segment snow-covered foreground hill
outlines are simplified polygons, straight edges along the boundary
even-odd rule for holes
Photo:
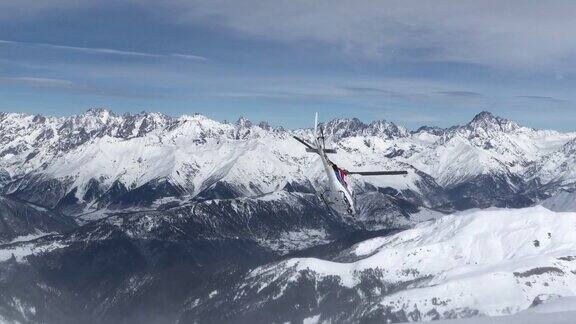
[[[229,313],[242,319],[273,320],[280,321],[307,318],[321,322],[414,321],[479,316],[494,316],[512,314],[525,310],[555,296],[576,296],[576,213],[556,213],[541,206],[521,209],[503,209],[477,210],[445,216],[391,236],[376,238],[359,243],[331,260],[312,258],[294,258],[260,267],[252,271],[230,292],[220,292],[197,300],[190,310],[188,319],[197,317],[212,320],[216,314],[205,311],[208,306],[229,299],[232,309]]]
[[[321,212],[307,197],[293,196],[291,204],[285,204],[281,214],[270,214],[280,196],[251,201],[245,198],[230,200],[207,201],[197,205],[163,211],[122,213],[94,221],[63,234],[50,234],[42,237],[0,245],[0,315],[23,322],[72,323],[82,320],[90,322],[157,323],[254,323],[291,322],[330,323],[398,322],[507,315],[516,314],[513,318],[526,318],[529,310],[540,310],[561,298],[576,296],[576,213],[551,211],[541,206],[519,209],[498,209],[472,210],[444,216],[434,215],[433,219],[392,235],[379,236],[351,245],[342,242],[330,245],[331,235],[345,230],[336,219],[323,219]],[[301,220],[293,210],[314,209],[315,215]],[[534,317],[561,318],[562,314],[539,314]],[[237,219],[238,210],[247,217]],[[293,255],[310,255],[315,257],[297,257]],[[155,305],[144,308],[134,305]],[[283,232],[295,234],[284,237]]]
[[[576,317],[576,298],[572,297],[556,298],[545,303],[525,311],[520,312],[513,315],[490,317],[480,317],[464,319],[446,320],[440,320],[433,323],[436,324],[552,324],[573,324]]]

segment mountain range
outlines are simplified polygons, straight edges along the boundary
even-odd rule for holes
[[[115,115],[110,110],[96,109],[65,118],[0,112],[0,320],[27,323],[99,323],[280,322],[293,321],[366,322],[399,321],[510,314],[527,308],[541,299],[572,294],[576,248],[571,245],[571,213],[576,203],[576,133],[528,128],[483,111],[467,124],[445,128],[424,126],[414,131],[384,120],[365,123],[357,119],[334,119],[323,124],[329,146],[338,150],[332,159],[343,168],[363,171],[401,169],[409,171],[407,176],[351,178],[359,215],[352,217],[334,214],[323,205],[315,190],[324,179],[319,159],[291,137],[312,138],[312,129],[289,130],[240,118],[236,123],[219,122],[200,115],[173,117],[157,113]],[[483,280],[494,277],[509,294],[493,301],[490,292],[476,290]],[[486,208],[516,208],[475,211]],[[555,211],[533,206],[541,204]]]

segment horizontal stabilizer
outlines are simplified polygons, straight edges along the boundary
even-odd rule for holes
[[[346,174],[369,176],[376,175],[405,175],[409,173],[406,171],[367,171],[365,172],[346,172]]]
[[[323,149],[324,153],[329,154],[335,154],[337,153],[335,149]],[[312,148],[307,148],[306,151],[308,152],[317,153],[318,151],[316,149]]]

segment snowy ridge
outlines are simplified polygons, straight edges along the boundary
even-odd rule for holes
[[[192,197],[211,191],[230,196],[255,196],[280,190],[289,184],[298,184],[301,188],[317,182],[322,173],[316,157],[307,153],[292,137],[293,133],[308,139],[311,135],[308,129],[289,131],[262,123],[256,125],[243,118],[232,124],[215,121],[200,115],[172,117],[156,113],[117,116],[108,110],[98,109],[81,115],[61,118],[3,113],[0,118],[0,193],[16,195],[24,200],[47,207],[74,205],[86,212],[107,207],[116,200],[105,195],[129,192],[144,186],[168,188],[158,192],[156,199],[187,196]],[[551,194],[560,189],[572,189],[576,184],[576,172],[573,166],[576,159],[576,134],[530,129],[483,111],[466,125],[443,129],[424,127],[411,133],[402,127],[386,121],[377,121],[367,124],[355,119],[336,119],[325,124],[328,140],[339,152],[333,158],[338,165],[348,169],[370,170],[385,169],[406,169],[411,172],[405,177],[374,177],[354,178],[350,180],[358,192],[379,188],[393,188],[400,196],[420,205],[431,207],[447,204],[442,190],[455,190],[452,195],[462,195],[460,187],[479,181],[493,181],[508,194],[535,197]],[[479,202],[471,202],[469,207],[494,205],[491,197],[501,197],[503,192],[495,192]],[[541,186],[535,189],[526,184],[537,181]],[[501,206],[527,203],[500,202]],[[480,183],[474,190],[483,190]]]
[[[529,174],[531,165],[538,163],[548,155],[561,150],[563,145],[575,137],[575,133],[562,133],[554,131],[538,130],[522,127],[515,123],[492,115],[487,112],[482,112],[466,125],[452,128],[444,132],[441,137],[425,150],[421,150],[409,159],[415,166],[435,177],[440,184],[447,186],[452,186],[478,175],[493,173],[510,173],[522,176]],[[531,174],[531,178],[539,177],[539,173]]]
[[[5,194],[13,194],[26,189],[32,182],[56,179],[63,184],[58,200],[71,193],[79,204],[86,203],[89,209],[105,207],[95,201],[95,197],[118,186],[123,191],[135,189],[153,181],[164,181],[184,195],[196,196],[217,183],[226,183],[229,190],[241,196],[259,195],[280,190],[289,183],[307,183],[315,181],[322,173],[315,156],[307,153],[291,136],[290,132],[271,128],[263,124],[256,126],[242,118],[235,125],[216,122],[200,115],[173,118],[158,114],[116,116],[105,110],[96,110],[80,116],[57,118],[50,118],[13,114],[6,114],[0,123],[4,135],[0,149],[0,168],[6,175]],[[416,174],[409,178],[386,184],[403,190],[408,189],[419,191],[418,185],[413,182],[420,178]],[[344,154],[339,162],[346,167],[361,167],[366,163],[358,164],[364,158],[357,154]],[[402,166],[395,162],[381,161],[373,167],[392,168]],[[51,208],[59,202],[52,201]]]
[[[576,298],[572,297],[561,298],[556,296],[550,300],[545,301],[541,304],[527,310],[512,315],[492,317],[482,317],[453,320],[442,320],[433,322],[436,324],[547,324],[551,323],[558,324],[572,324],[576,315]]]
[[[373,136],[388,139],[400,138],[409,136],[409,132],[404,127],[396,125],[393,123],[383,120],[379,121],[375,121],[369,124],[365,124],[355,117],[351,119],[335,119],[330,121],[324,125],[324,131],[326,135],[332,136],[332,138],[337,140],[342,138],[356,136]]]
[[[544,183],[557,183],[564,187],[571,188],[576,182],[576,168],[574,168],[576,161],[576,139],[572,139],[564,144],[559,150],[551,152],[542,158],[543,159],[536,164],[533,171],[535,175],[538,174]]]
[[[444,216],[434,221],[423,223],[412,229],[387,237],[381,237],[362,242],[351,248],[341,259],[357,260],[349,263],[309,258],[295,258],[253,270],[236,292],[237,299],[253,291],[265,292],[268,286],[278,287],[274,298],[283,298],[283,294],[294,287],[298,290],[298,283],[307,277],[317,283],[318,294],[322,294],[319,286],[334,282],[344,289],[351,289],[362,296],[368,293],[362,307],[356,310],[354,318],[380,318],[378,314],[392,315],[412,321],[480,315],[503,315],[512,314],[526,309],[548,296],[576,296],[576,213],[556,213],[542,207],[534,207],[522,209],[505,209],[479,210]],[[329,315],[321,314],[320,321],[331,321]],[[369,288],[365,287],[367,278],[371,278]],[[404,287],[394,293],[394,287]],[[498,286],[498,294],[493,290]]]

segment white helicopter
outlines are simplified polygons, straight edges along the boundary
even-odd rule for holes
[[[342,214],[348,214],[352,215],[356,214],[354,199],[351,188],[346,180],[346,175],[376,176],[374,175],[406,175],[408,171],[350,171],[340,168],[328,158],[327,154],[333,154],[337,153],[335,149],[327,149],[325,146],[325,139],[322,125],[318,126],[318,115],[316,112],[313,137],[313,145],[296,136],[292,136],[306,147],[306,152],[317,153],[320,157],[328,180],[327,184],[320,193],[320,196],[328,208]]]

